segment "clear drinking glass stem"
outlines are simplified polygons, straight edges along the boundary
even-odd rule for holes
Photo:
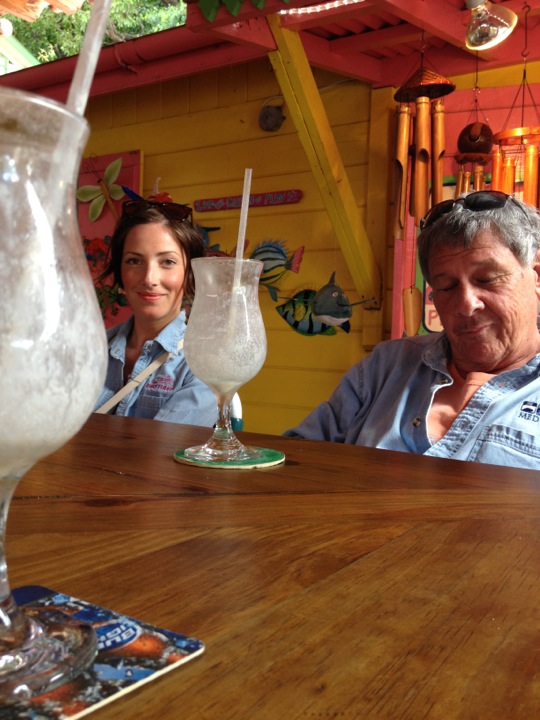
[[[226,395],[215,394],[218,408],[218,418],[212,436],[207,444],[209,450],[215,450],[223,454],[228,454],[236,456],[239,450],[243,445],[236,437],[232,429],[231,418],[231,408],[232,394]]]
[[[24,617],[15,602],[11,593],[8,579],[5,542],[7,518],[11,499],[18,482],[24,473],[17,474],[0,480],[0,680],[2,676],[2,672],[6,669],[6,652],[21,645],[24,639],[26,622]]]
[[[185,450],[185,458],[207,462],[223,462],[253,460],[257,459],[261,454],[259,449],[243,445],[234,434],[231,423],[231,403],[234,393],[223,395],[214,392],[217,401],[218,411],[218,418],[211,437],[204,445],[196,446]]]
[[[91,663],[97,652],[97,639],[92,626],[76,621],[61,613],[47,612],[47,610],[27,607],[20,608],[12,595],[8,579],[6,555],[6,527],[9,507],[15,489],[24,472],[18,472],[0,479],[0,706],[26,700],[54,689],[74,678]]]

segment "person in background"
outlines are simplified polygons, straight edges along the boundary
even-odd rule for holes
[[[447,458],[527,468],[540,469],[540,335],[538,325],[538,305],[540,298],[540,216],[537,210],[499,191],[478,191],[435,205],[422,221],[418,242],[419,265],[432,290],[432,298],[443,328],[443,332],[386,341],[378,344],[370,355],[347,372],[327,402],[318,406],[296,427],[283,433],[287,436],[354,444]]]
[[[94,411],[128,416],[213,427],[217,418],[217,404],[212,391],[193,375],[186,363],[182,348],[186,325],[185,303],[191,302],[196,288],[190,261],[204,255],[204,241],[191,224],[191,209],[184,205],[140,199],[125,202],[111,241],[108,262],[99,279],[112,275],[132,310],[132,317],[108,330],[109,360],[105,384]],[[116,395],[134,377],[137,381],[132,389],[121,399]],[[144,370],[151,373],[143,379],[137,377]]]

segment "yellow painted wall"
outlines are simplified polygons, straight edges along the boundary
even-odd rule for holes
[[[291,189],[302,189],[303,197],[299,204],[251,209],[248,217],[246,257],[262,239],[282,240],[291,252],[300,246],[306,247],[299,274],[288,272],[280,282],[280,295],[286,298],[303,288],[316,289],[327,283],[332,272],[353,303],[359,300],[312,175],[304,152],[292,122],[287,118],[281,129],[271,133],[260,130],[257,117],[265,101],[281,104],[280,89],[268,60],[257,62],[91,99],[87,114],[92,130],[85,156],[141,149],[143,158],[143,195],[149,196],[157,177],[161,177],[159,188],[179,202],[192,203],[197,199],[241,194],[245,167],[253,168],[252,193]],[[381,317],[389,328],[388,311],[371,313],[355,307],[349,335],[338,329],[335,336],[302,337],[279,316],[267,289],[261,288],[260,297],[268,338],[268,357],[260,374],[241,389],[246,429],[277,434],[301,420],[317,403],[326,398],[346,370],[367,353],[366,347],[381,339]],[[319,71],[314,75],[380,268],[386,266],[386,214],[389,156],[389,118],[393,104],[390,91],[372,91],[367,86]],[[195,214],[197,224],[222,228],[209,236],[212,242],[231,252],[237,240],[239,212],[234,210]]]

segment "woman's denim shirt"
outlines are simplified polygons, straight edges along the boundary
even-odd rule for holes
[[[193,374],[186,363],[183,351],[178,349],[179,340],[184,337],[186,326],[185,314],[183,310],[177,318],[167,325],[153,341],[146,342],[132,372],[132,378],[136,376],[165,351],[172,353],[172,357],[159,367],[155,372],[128,394],[112,412],[120,415],[212,427],[217,420],[217,404],[213,392]],[[109,346],[109,360],[105,384],[95,409],[97,409],[124,386],[124,366],[127,340],[133,324],[133,318],[107,330]]]

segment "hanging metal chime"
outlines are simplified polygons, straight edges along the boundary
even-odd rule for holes
[[[394,93],[394,100],[399,103],[397,110],[396,167],[396,237],[401,237],[407,249],[404,254],[410,264],[410,283],[402,291],[404,329],[408,336],[417,334],[420,327],[422,315],[422,293],[416,286],[416,234],[413,227],[411,233],[406,232],[407,183],[410,173],[410,192],[409,203],[410,213],[414,218],[414,226],[419,227],[421,218],[428,212],[431,202],[434,204],[442,200],[443,184],[443,158],[445,150],[444,108],[441,98],[455,90],[455,84],[437,73],[425,67],[421,61],[421,67]],[[414,102],[415,113],[412,118],[410,106]],[[413,158],[409,174],[409,158]]]
[[[540,113],[527,80],[528,34],[528,17],[531,7],[525,2],[524,28],[525,44],[522,51],[523,65],[522,81],[508,114],[502,130],[493,136],[497,145],[493,153],[491,188],[514,195],[531,205],[538,207],[540,203],[539,188],[540,117]],[[533,124],[526,125],[525,116],[527,101],[536,114]],[[520,126],[507,129],[515,109],[520,109]]]

